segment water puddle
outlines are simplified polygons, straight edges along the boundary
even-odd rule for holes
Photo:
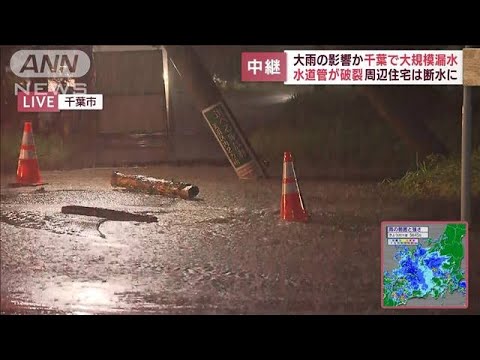
[[[96,232],[97,224],[101,219],[93,219],[85,217],[78,218],[73,221],[69,216],[59,213],[54,213],[50,214],[28,211],[2,211],[0,215],[0,221],[13,226],[33,229],[46,230],[57,234],[76,235],[85,235],[85,231],[90,235]]]

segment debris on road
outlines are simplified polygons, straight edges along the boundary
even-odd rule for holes
[[[126,175],[116,171],[112,173],[111,184],[114,187],[122,187],[129,190],[138,191],[151,194],[157,194],[178,197],[186,200],[190,200],[196,197],[199,192],[199,188],[194,185],[182,182],[173,181],[140,175]]]
[[[62,207],[61,212],[65,214],[83,215],[88,216],[93,216],[108,219],[106,220],[125,221],[132,221],[145,222],[149,223],[158,221],[157,217],[149,215],[135,214],[123,211],[113,210],[101,208],[93,207],[77,206],[73,205],[71,206],[66,206]]]

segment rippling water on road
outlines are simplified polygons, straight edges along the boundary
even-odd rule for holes
[[[313,220],[308,224],[286,223],[279,220],[280,180],[239,181],[230,168],[214,167],[158,167],[120,169],[125,173],[148,175],[194,183],[201,189],[196,201],[168,198],[157,195],[135,194],[113,189],[109,182],[112,169],[102,169],[48,172],[41,174],[49,184],[42,189],[34,188],[9,189],[5,186],[10,179],[2,178],[1,207],[1,313],[122,314],[126,313],[157,314],[247,314],[254,313],[271,314],[300,313],[305,314],[394,313],[380,308],[380,220],[403,219],[408,215],[403,204],[378,198],[374,184],[354,184],[314,181],[301,181],[303,197]],[[93,206],[157,216],[158,223],[107,221],[94,217],[61,214],[60,208],[67,205]],[[478,267],[471,263],[471,295],[478,287]],[[471,298],[469,312],[479,312],[478,300]],[[471,240],[470,254],[479,253],[477,242]]]

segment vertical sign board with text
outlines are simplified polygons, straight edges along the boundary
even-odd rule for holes
[[[228,110],[222,102],[220,102],[203,110],[202,113],[209,126],[230,162],[240,179],[246,179],[254,177],[256,173],[255,168],[256,165],[254,160],[248,151],[246,146],[239,135]]]

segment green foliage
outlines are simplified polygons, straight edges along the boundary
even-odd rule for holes
[[[22,132],[17,132],[11,131],[7,132],[2,130],[0,142],[0,151],[1,167],[2,171],[10,171],[16,168],[18,160],[22,136]]]
[[[401,179],[395,181],[388,179],[383,184],[386,190],[393,190],[407,196],[424,197],[441,197],[446,198],[457,197],[460,195],[461,167],[461,162],[459,156],[454,156],[447,158],[439,156],[430,156],[427,160],[421,163],[417,171],[408,171]],[[474,196],[480,196],[480,147],[473,153],[472,162],[472,188]]]
[[[47,135],[39,134],[35,134],[34,138],[38,160],[41,169],[55,169],[62,168],[66,162],[70,159],[73,151],[71,146],[63,142],[62,138],[56,134]],[[22,131],[2,130],[1,137],[1,165],[2,171],[15,171],[17,166],[22,137]]]

